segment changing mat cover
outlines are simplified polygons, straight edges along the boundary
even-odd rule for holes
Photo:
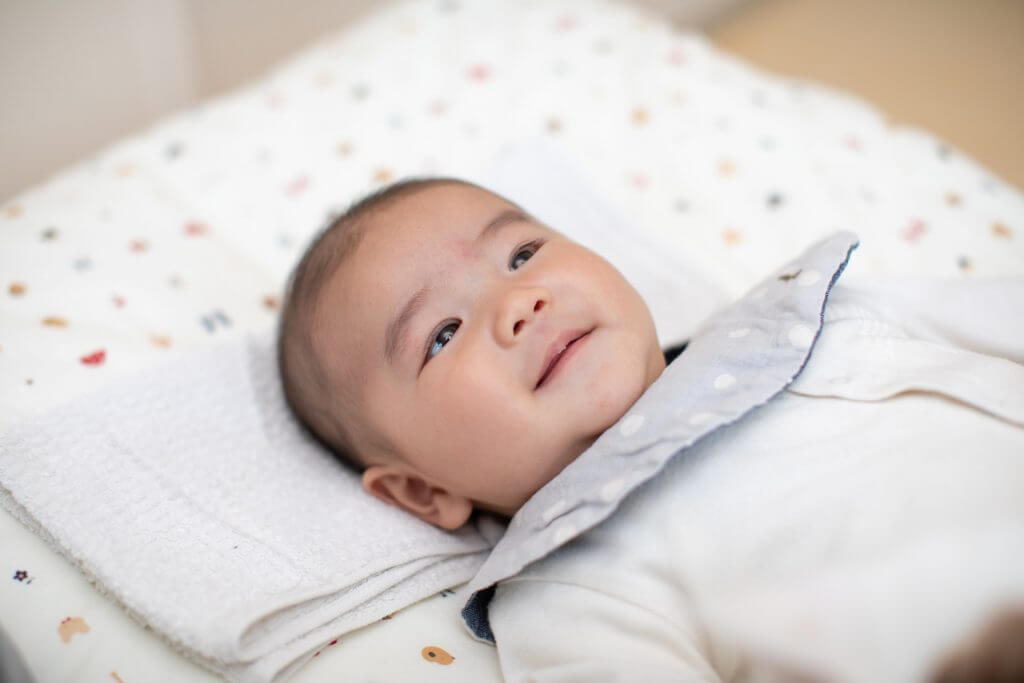
[[[672,458],[679,456],[705,436],[736,421],[783,390],[804,368],[822,325],[823,313],[829,291],[842,273],[858,240],[852,233],[843,232],[823,240],[765,280],[734,305],[714,316],[701,329],[683,352],[631,408],[586,451],[532,497],[516,514],[504,535],[470,584],[471,596],[462,612],[465,624],[478,639],[495,641],[487,619],[487,606],[496,583],[519,572],[525,566],[544,557],[607,518],[631,492],[658,474]]]

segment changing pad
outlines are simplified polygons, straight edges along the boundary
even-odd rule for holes
[[[443,532],[364,493],[358,474],[341,465],[302,431],[285,405],[276,368],[273,330],[262,330],[203,349],[172,353],[173,358],[27,421],[0,439],[0,502],[76,563],[107,592],[178,647],[207,666],[237,681],[281,680],[314,656],[319,647],[426,597],[469,580],[504,527],[486,514],[455,533]],[[589,189],[554,151],[541,146],[526,146],[499,159],[490,173],[536,214],[616,262],[660,316],[662,335],[682,339],[725,297],[685,259],[664,255]],[[700,293],[682,313],[673,315],[683,292]]]
[[[716,50],[705,40],[627,5],[607,2],[436,2],[397,3],[313,47],[247,87],[174,116],[72,167],[0,207],[0,431],[6,433],[55,407],[170,358],[268,329],[274,322],[282,284],[309,237],[353,198],[401,176],[433,173],[464,176],[503,191],[559,228],[567,212],[545,168],[573,168],[578,182],[641,236],[652,251],[680,261],[683,275],[708,286],[707,311],[741,294],[793,253],[836,229],[850,228],[865,244],[844,278],[896,273],[962,278],[1014,274],[1024,271],[1024,201],[1019,192],[949,146],[920,131],[892,128],[878,112],[857,100],[821,87],[766,75]],[[39,681],[101,679],[146,680],[155,669],[167,680],[191,681],[212,676],[177,654],[86,583],[76,570],[4,513],[0,527],[5,579],[0,582],[0,621]],[[499,680],[493,651],[462,633],[458,612],[464,591],[444,592],[311,653],[312,660],[294,675],[297,680]],[[687,334],[654,311],[664,344]]]

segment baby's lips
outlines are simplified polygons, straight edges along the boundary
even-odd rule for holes
[[[558,359],[568,346],[582,337],[590,333],[592,330],[576,328],[559,333],[548,345],[545,353],[542,359],[535,386],[536,391],[546,379],[548,374]]]

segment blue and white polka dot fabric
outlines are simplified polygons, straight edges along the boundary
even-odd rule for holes
[[[470,584],[472,596],[463,611],[465,623],[476,637],[494,642],[485,614],[491,586],[547,555],[608,517],[629,493],[658,473],[672,457],[684,457],[687,449],[708,434],[738,420],[782,391],[804,368],[821,328],[826,299],[858,243],[855,235],[843,231],[821,241],[755,287],[745,297],[708,320],[681,354],[623,417],[586,451],[536,494],[516,514],[506,532]]]

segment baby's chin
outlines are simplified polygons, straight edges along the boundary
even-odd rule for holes
[[[476,502],[477,507],[510,517],[538,491],[559,475],[568,466],[587,451],[606,431],[614,426],[633,406],[664,370],[664,359],[659,350],[657,356],[644,360],[638,359],[627,372],[618,372],[614,378],[610,377],[601,385],[603,390],[590,392],[579,401],[572,416],[563,422],[567,430],[561,434],[549,433],[548,443],[562,443],[562,448],[542,458],[541,462],[546,463],[540,471],[534,471],[537,478],[526,495],[514,506],[503,508]]]
[[[626,373],[622,373],[604,384],[603,390],[587,398],[589,409],[582,417],[589,423],[589,429],[580,441],[589,441],[589,445],[624,417],[657,379],[665,368],[664,359],[659,353],[658,358],[647,361],[639,361]]]
[[[586,428],[578,431],[573,435],[567,435],[564,442],[568,444],[555,459],[560,463],[551,478],[588,450],[602,435],[622,419],[657,378],[660,371],[656,375],[653,371],[630,385],[619,384],[613,392],[600,397],[594,397],[594,402],[581,412],[580,418],[585,421]]]

